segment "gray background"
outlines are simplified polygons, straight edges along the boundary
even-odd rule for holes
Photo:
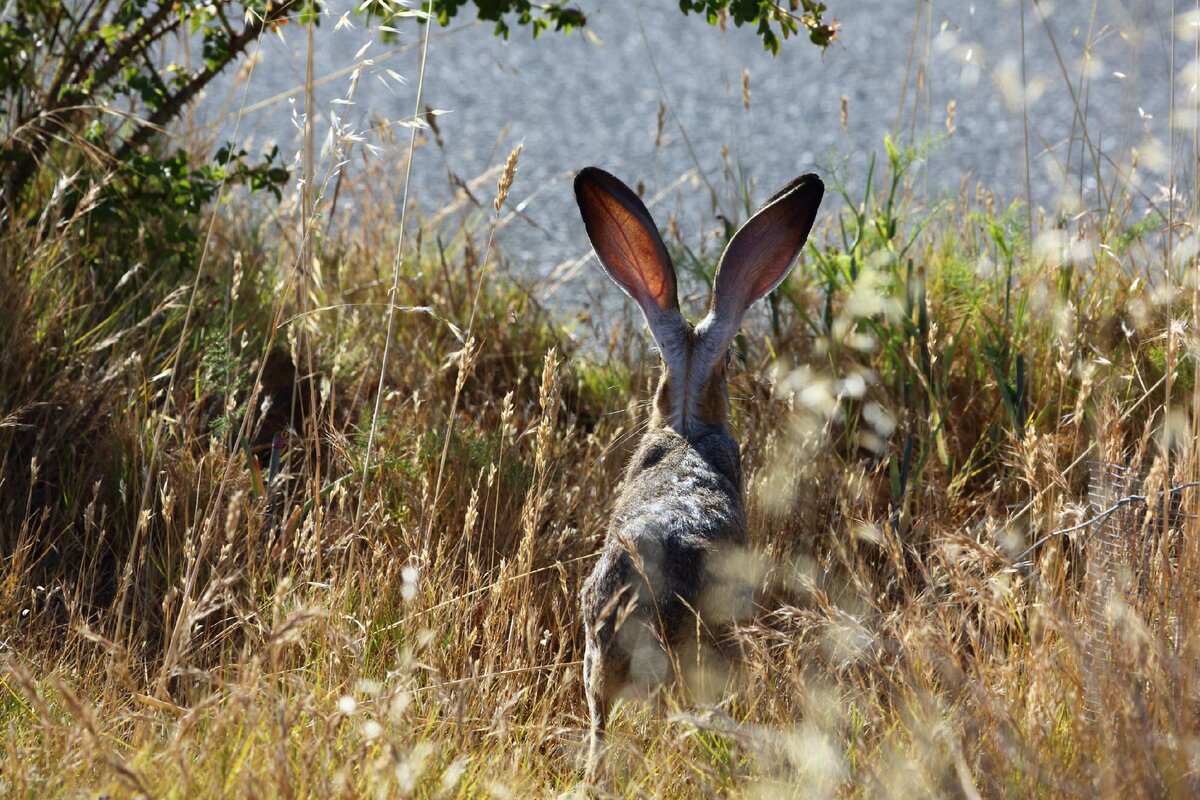
[[[1032,200],[1050,209],[1062,206],[1065,187],[1096,203],[1094,163],[1081,155],[1082,125],[1072,94],[1079,97],[1088,134],[1118,164],[1128,164],[1132,147],[1140,148],[1139,187],[1150,198],[1164,181],[1171,80],[1171,5],[1163,0],[1040,3],[1046,19],[1031,5],[1025,8],[1024,35],[1016,2],[903,2],[832,0],[829,14],[841,22],[841,39],[823,53],[803,39],[785,41],[779,56],[771,59],[751,29],[718,30],[697,17],[683,17],[674,0],[579,0],[590,21],[583,31],[567,35],[549,32],[533,42],[527,29],[514,28],[509,42],[492,36],[490,25],[474,22],[467,6],[449,29],[434,28],[425,87],[426,103],[449,112],[438,118],[446,149],[440,153],[430,138],[415,155],[412,196],[427,219],[443,211],[454,196],[447,171],[469,180],[501,165],[516,142],[525,145],[510,203],[525,216],[507,221],[498,241],[512,271],[542,280],[549,303],[571,314],[610,290],[580,258],[589,252],[570,192],[570,175],[584,164],[600,164],[632,184],[642,181],[661,226],[674,214],[687,241],[717,241],[720,213],[737,215],[736,184],[723,174],[726,163],[745,177],[757,203],[797,173],[813,169],[860,189],[870,152],[881,152],[884,134],[895,131],[910,141],[946,134],[947,102],[957,103],[954,135],[940,142],[914,172],[915,193],[929,202],[980,180],[1004,201],[1026,197],[1026,162],[1020,94],[1022,47],[1031,92],[1027,93]],[[342,8],[334,3],[316,35],[316,76],[332,76],[317,91],[318,130],[323,137],[331,109],[358,131],[411,116],[415,97],[419,28],[411,19],[398,22],[400,42],[388,44],[359,17],[335,30]],[[248,89],[237,138],[252,150],[277,142],[289,159],[300,148],[288,96],[301,112],[307,40],[300,25],[293,24],[265,40]],[[220,139],[231,137],[244,86],[232,74],[210,89],[195,118]],[[397,142],[379,155],[398,194],[408,129],[395,127]],[[374,37],[352,105],[332,104],[346,95],[349,77],[334,74],[353,66],[357,50]],[[660,102],[669,109],[661,146],[654,146]],[[477,194],[489,213],[495,178],[484,180]],[[750,71],[750,112],[743,109],[742,69]],[[379,74],[386,67],[408,80],[385,87]],[[338,225],[354,219],[354,208],[340,205]],[[840,124],[841,97],[848,98],[848,130]],[[1196,53],[1176,52],[1177,74]],[[719,191],[715,208],[700,173]],[[1112,181],[1111,167],[1101,164],[1100,184]],[[1180,36],[1175,47],[1188,51],[1194,46]],[[1179,81],[1180,105],[1190,86]],[[348,170],[362,169],[358,154]]]

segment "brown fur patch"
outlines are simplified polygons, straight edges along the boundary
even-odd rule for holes
[[[682,413],[683,434],[703,429],[722,428],[727,427],[729,405],[725,377],[725,363],[722,358],[714,368],[703,384],[699,398],[686,398],[682,400],[687,406]],[[651,423],[652,427],[663,427],[671,424],[675,409],[676,397],[681,388],[674,385],[676,378],[663,363],[663,371],[655,393]]]
[[[726,423],[728,416],[728,401],[725,377],[725,366],[723,358],[714,369],[705,384],[703,393],[697,406],[697,422],[702,425],[717,427],[723,427]]]
[[[670,372],[664,367],[655,396],[654,405],[653,423],[654,427],[659,427],[665,424],[665,420],[670,420],[672,408],[672,394],[670,386]]]

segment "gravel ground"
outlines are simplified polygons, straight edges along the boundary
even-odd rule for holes
[[[1026,163],[1034,201],[1053,209],[1063,195],[1062,164],[1071,165],[1070,184],[1089,197],[1098,180],[1092,162],[1081,155],[1083,131],[1072,94],[1086,110],[1086,133],[1119,163],[1128,163],[1132,147],[1139,148],[1143,191],[1153,196],[1166,169],[1159,155],[1169,136],[1171,17],[1167,0],[1075,0],[1026,6],[1023,38],[1020,6],[1012,1],[890,3],[885,0],[828,0],[842,27],[841,39],[823,54],[804,40],[789,40],[773,60],[750,29],[718,30],[696,17],[683,18],[673,0],[579,0],[590,19],[584,30],[570,35],[548,33],[533,42],[526,30],[515,29],[509,42],[492,37],[490,28],[461,15],[449,29],[434,29],[424,87],[428,105],[451,112],[439,117],[444,154],[429,141],[418,153],[413,176],[416,199],[431,214],[451,198],[447,169],[467,180],[501,164],[517,142],[525,145],[511,199],[525,215],[502,230],[501,248],[517,271],[543,278],[589,252],[571,197],[570,176],[583,164],[600,164],[632,183],[643,182],[661,224],[674,211],[686,236],[715,232],[718,225],[705,183],[692,176],[701,173],[718,191],[718,208],[737,213],[724,163],[746,174],[757,202],[800,171],[837,172],[853,189],[861,185],[870,153],[881,151],[884,134],[897,130],[912,141],[947,132],[947,104],[955,102],[954,133],[929,154],[917,179],[930,199],[980,180],[1002,198],[1026,198]],[[244,117],[237,134],[253,149],[275,140],[289,156],[298,148],[289,95],[301,111],[306,39],[298,25],[266,40],[246,96],[247,105],[263,104]],[[399,43],[374,42],[362,57],[376,58],[359,83],[352,106],[332,103],[346,94],[347,76],[334,77],[319,87],[317,108],[333,111],[359,129],[412,115],[418,69],[415,25],[407,23]],[[329,76],[354,64],[357,51],[374,34],[353,16],[353,29],[326,18],[316,36],[316,76]],[[242,102],[231,77],[211,90],[197,117],[217,125],[226,139],[234,131],[227,112]],[[610,291],[586,265],[552,303],[571,314]],[[1028,163],[1021,101],[1022,39],[1028,90]],[[661,103],[668,109],[662,142],[656,147],[657,118]],[[751,110],[743,109],[742,70],[749,72]],[[479,192],[486,204],[495,192],[490,179]],[[407,78],[406,86],[387,77],[384,68]],[[1176,53],[1179,69],[1196,55]],[[849,107],[846,128],[841,121],[842,97]],[[1102,166],[1100,182],[1110,181],[1111,168]],[[1177,48],[1193,49],[1181,36]]]

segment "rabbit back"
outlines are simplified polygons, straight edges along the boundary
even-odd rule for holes
[[[586,634],[598,657],[605,661],[605,681],[645,690],[666,679],[667,664],[663,646],[674,647],[695,639],[697,633],[743,615],[753,596],[749,581],[723,568],[723,561],[747,544],[746,524],[741,496],[741,468],[737,444],[726,431],[715,431],[690,440],[666,428],[649,432],[631,461],[599,561],[582,589],[581,600]]]

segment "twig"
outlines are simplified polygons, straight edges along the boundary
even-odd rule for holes
[[[1014,566],[1028,566],[1032,563],[1022,560],[1051,539],[1080,530],[1101,521],[1122,508],[1135,502],[1148,503],[1150,499],[1145,495],[1128,495],[1117,500],[1114,504],[1088,519],[1075,525],[1050,532],[1036,541],[1014,558]],[[1200,482],[1190,482],[1167,488],[1168,494],[1177,494],[1186,489],[1200,486]]]

